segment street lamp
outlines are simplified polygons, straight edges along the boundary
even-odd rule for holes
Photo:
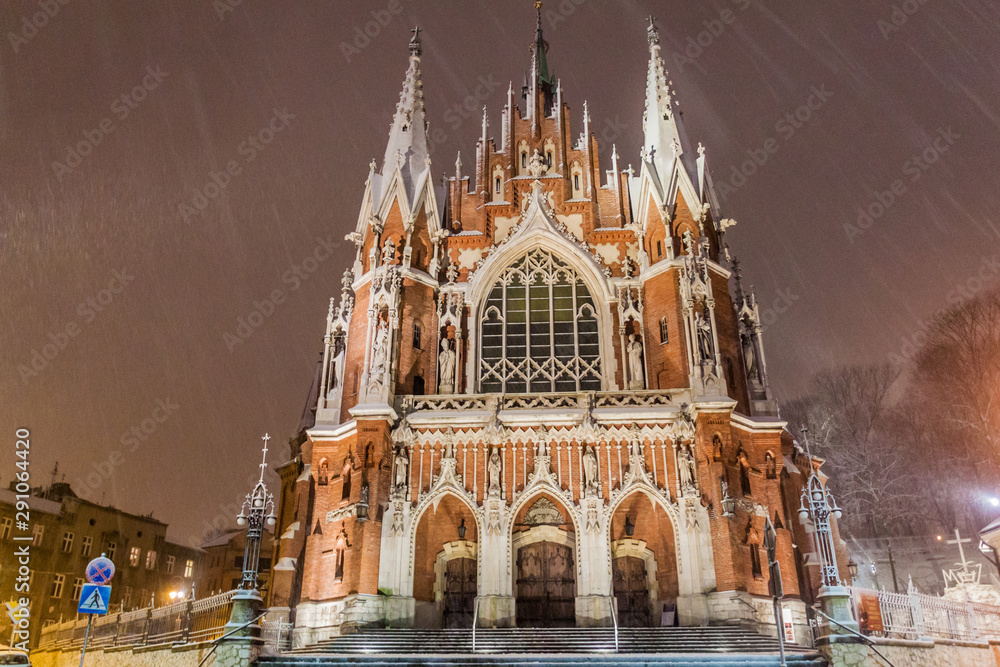
[[[252,492],[247,495],[236,521],[239,526],[247,526],[247,536],[243,564],[243,572],[239,590],[253,591],[257,589],[258,579],[258,569],[261,541],[265,523],[272,527],[276,521],[273,495],[268,493],[263,477],[266,465],[267,443],[270,438],[267,433],[261,438],[264,441],[260,477]]]
[[[858,572],[858,565],[853,558],[849,558],[848,563],[848,570],[852,580],[852,582],[856,579]]]
[[[632,537],[634,534],[635,524],[631,522],[630,517],[626,516],[624,526],[624,530],[627,537]]]
[[[458,533],[459,540],[465,540],[466,528],[465,521],[464,517],[463,517],[457,529]]]
[[[822,585],[828,587],[836,587],[841,585],[829,519],[831,515],[838,519],[843,515],[832,495],[822,482],[816,473],[808,447],[807,430],[804,426],[801,430],[806,447],[811,473],[802,492],[800,506],[798,513],[802,522],[811,521],[814,527],[817,551],[820,558]]]

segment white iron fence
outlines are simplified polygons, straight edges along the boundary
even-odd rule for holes
[[[105,615],[94,619],[89,642],[90,647],[171,645],[181,643],[207,642],[221,637],[231,615],[235,591],[228,592],[194,601],[181,602],[158,608],[149,608]],[[39,649],[73,650],[82,647],[88,621],[84,619],[52,624],[42,629]],[[265,618],[261,623],[265,644],[281,651],[289,648],[292,623],[271,621]]]
[[[1000,640],[1000,607],[980,603],[964,602],[920,594],[903,594],[850,587],[850,591],[855,618],[866,635],[903,639],[938,638],[957,640]]]

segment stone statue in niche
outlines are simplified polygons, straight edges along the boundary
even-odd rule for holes
[[[627,346],[627,352],[629,368],[629,388],[633,390],[641,390],[645,388],[643,364],[642,356],[643,352],[643,346],[635,334],[630,334]]]
[[[502,463],[498,448],[493,448],[489,458],[488,465],[489,486],[488,489],[490,495],[499,495],[501,486],[500,480]]]
[[[743,333],[741,336],[747,371],[747,377],[752,383],[758,386],[761,384],[761,378],[753,337],[749,334]]]
[[[704,362],[711,362],[713,358],[712,332],[711,325],[703,311],[696,314],[696,322],[698,346],[701,359]]]
[[[585,450],[583,456],[584,485],[586,491],[596,491],[598,488],[598,473],[597,469],[598,465],[597,456],[593,445],[588,445]]]
[[[379,318],[373,342],[372,353],[371,374],[376,382],[381,382],[385,371],[388,354],[388,326],[385,320],[380,317]]]
[[[695,491],[695,462],[688,446],[684,445],[680,445],[677,453],[680,484],[681,489],[686,493]]]
[[[397,489],[401,489],[406,486],[409,461],[404,447],[401,446],[397,448],[394,458],[395,464],[394,485]]]
[[[439,370],[439,393],[444,394],[454,393],[455,383],[456,353],[452,350],[448,339],[442,339],[438,362]]]

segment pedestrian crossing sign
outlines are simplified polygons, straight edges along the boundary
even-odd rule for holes
[[[107,585],[85,584],[82,589],[78,609],[78,613],[94,614],[104,614],[108,612],[111,590],[111,586]]]

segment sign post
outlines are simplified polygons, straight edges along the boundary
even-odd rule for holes
[[[783,587],[781,577],[780,564],[777,560],[776,553],[776,532],[770,519],[766,518],[764,540],[767,551],[769,567],[769,586],[772,597],[774,608],[776,631],[779,643],[780,661],[781,667],[786,667],[784,644],[785,640],[784,632],[785,632],[780,599],[783,595]]]
[[[89,616],[85,637],[81,653],[80,667],[83,667],[85,656],[94,615],[107,613],[109,608],[111,587],[108,583],[113,578],[115,571],[114,563],[103,554],[101,556],[92,560],[87,566],[85,575],[89,583],[82,587],[78,609],[78,613],[88,614]]]

